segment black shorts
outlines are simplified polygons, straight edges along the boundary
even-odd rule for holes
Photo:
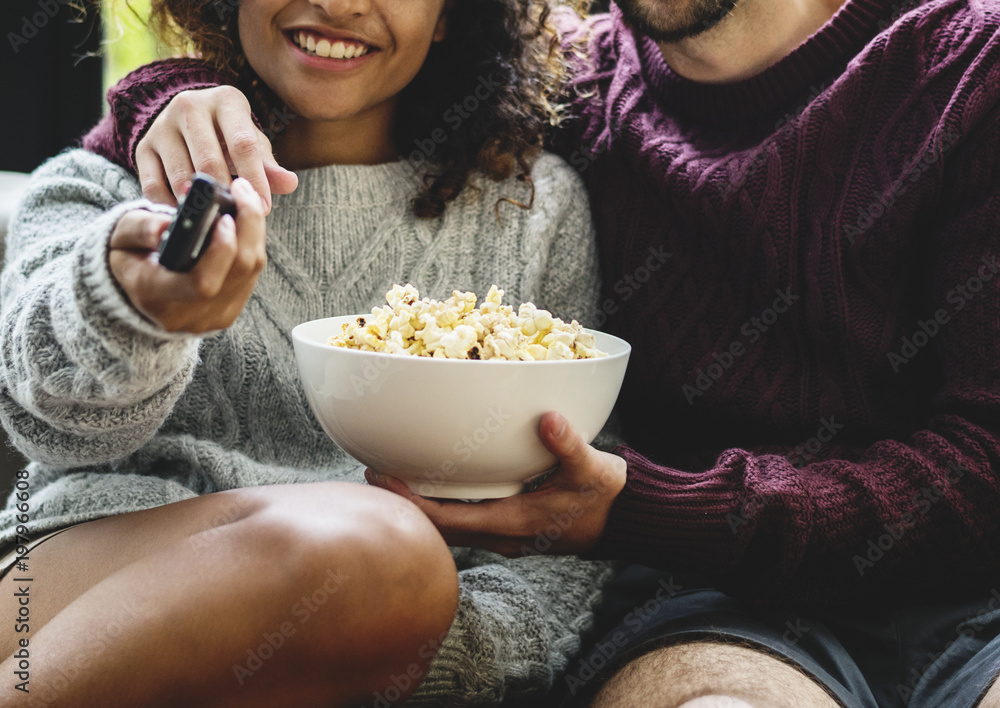
[[[600,635],[557,681],[550,704],[568,708],[588,705],[603,683],[628,661],[662,646],[699,639],[748,644],[794,664],[819,683],[848,708],[974,708],[1000,670],[1000,588],[989,596],[964,603],[881,608],[865,613],[854,611],[799,612],[755,607],[715,590],[691,585],[688,578],[630,565],[618,574],[607,587],[607,599],[598,623]]]

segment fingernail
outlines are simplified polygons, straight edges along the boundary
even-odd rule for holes
[[[565,431],[566,425],[565,419],[560,415],[559,415],[553,429],[553,435],[556,437],[561,437]]]
[[[364,474],[367,481],[369,485],[374,486],[382,486],[380,477],[377,473],[370,469],[366,469]]]

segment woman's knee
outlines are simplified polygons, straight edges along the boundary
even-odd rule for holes
[[[457,571],[447,545],[428,519],[412,503],[383,490],[348,484],[302,485],[313,489],[286,488],[270,495],[268,502],[226,528],[235,541],[235,553],[256,559],[254,565],[281,585],[288,605],[289,622],[316,636],[314,648],[342,657],[346,650],[354,658],[376,659],[390,655],[427,654],[428,642],[439,642],[450,625],[457,605],[458,586]]]

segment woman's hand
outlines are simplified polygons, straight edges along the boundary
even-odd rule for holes
[[[247,179],[263,201],[265,214],[271,210],[271,194],[288,194],[297,187],[297,175],[277,165],[273,157],[270,141],[254,124],[249,103],[243,93],[231,86],[219,86],[207,89],[183,91],[173,98],[157,117],[136,147],[136,165],[144,195],[154,202],[176,205],[176,197],[184,193],[195,171],[205,172],[228,187],[233,174]]]
[[[202,334],[208,331],[226,329],[236,320],[248,299],[266,262],[264,209],[261,201],[248,180],[238,179],[233,182],[232,193],[237,209],[236,220],[227,214],[219,219],[203,255],[194,268],[185,273],[172,272],[159,265],[157,253],[162,235],[169,225],[170,216],[139,209],[125,213],[118,222],[109,242],[109,260],[111,271],[133,305],[139,312],[168,331]]]
[[[542,442],[560,461],[560,467],[535,491],[506,498],[475,503],[440,502],[415,495],[401,480],[365,471],[369,482],[404,496],[416,504],[439,529],[449,545],[479,547],[511,557],[543,553],[560,554],[584,553],[594,547],[604,531],[612,504],[626,484],[626,461],[620,457],[594,449],[557,413],[547,413],[541,420],[539,432]]]

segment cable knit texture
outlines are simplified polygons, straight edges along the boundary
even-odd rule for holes
[[[633,354],[620,404],[631,448],[619,450],[629,462],[629,477],[595,555],[702,571],[730,592],[762,601],[840,604],[875,598],[936,598],[989,592],[1000,580],[1000,245],[1000,3],[996,0],[848,0],[826,25],[775,66],[742,82],[708,85],[672,73],[655,44],[626,28],[618,11],[582,22],[567,12],[561,17],[568,44],[577,49],[569,121],[556,137],[557,147],[588,183],[602,254],[605,327],[633,343]],[[162,95],[190,87],[203,65],[167,66],[158,75]],[[151,89],[140,80],[128,80],[117,91],[141,96]],[[114,130],[110,120],[91,133],[91,140]]]
[[[333,480],[363,483],[363,468],[329,439],[312,416],[297,374],[289,330],[303,321],[340,314],[362,313],[381,303],[392,284],[411,282],[425,295],[442,299],[458,288],[484,294],[493,282],[505,288],[507,302],[533,301],[563,317],[593,322],[598,292],[595,240],[585,193],[577,175],[558,156],[543,154],[532,169],[537,194],[531,211],[500,203],[504,196],[526,201],[528,187],[514,179],[501,184],[481,179],[437,220],[417,220],[410,208],[420,177],[404,162],[373,166],[333,166],[301,171],[296,192],[276,198],[267,222],[269,262],[241,316],[230,329],[209,338],[167,334],[140,317],[116,285],[107,266],[107,241],[119,216],[131,208],[159,208],[143,200],[136,177],[91,152],[74,150],[54,158],[35,172],[25,201],[12,221],[0,291],[3,342],[0,363],[0,417],[16,446],[30,458],[31,531],[36,534],[86,520],[148,508],[212,492],[248,486]],[[571,558],[506,559],[485,552],[455,549],[461,589],[457,618],[412,705],[493,705],[545,689],[580,647],[580,635],[589,625],[610,564]],[[0,547],[11,542],[15,529],[14,497],[0,515]]]
[[[617,12],[568,30],[588,57],[575,82],[574,125],[562,138],[566,156],[587,181],[600,240],[609,329],[633,343],[634,353],[621,406],[628,440],[629,478],[595,556],[631,559],[663,567],[689,566],[707,573],[726,589],[767,602],[843,603],[874,597],[901,599],[986,594],[1000,579],[1000,170],[1000,4],[995,0],[933,0],[904,13],[888,0],[849,0],[829,23],[778,64],[748,80],[722,85],[698,84],[671,72],[655,44],[628,31]],[[671,254],[656,270],[656,253]]]

